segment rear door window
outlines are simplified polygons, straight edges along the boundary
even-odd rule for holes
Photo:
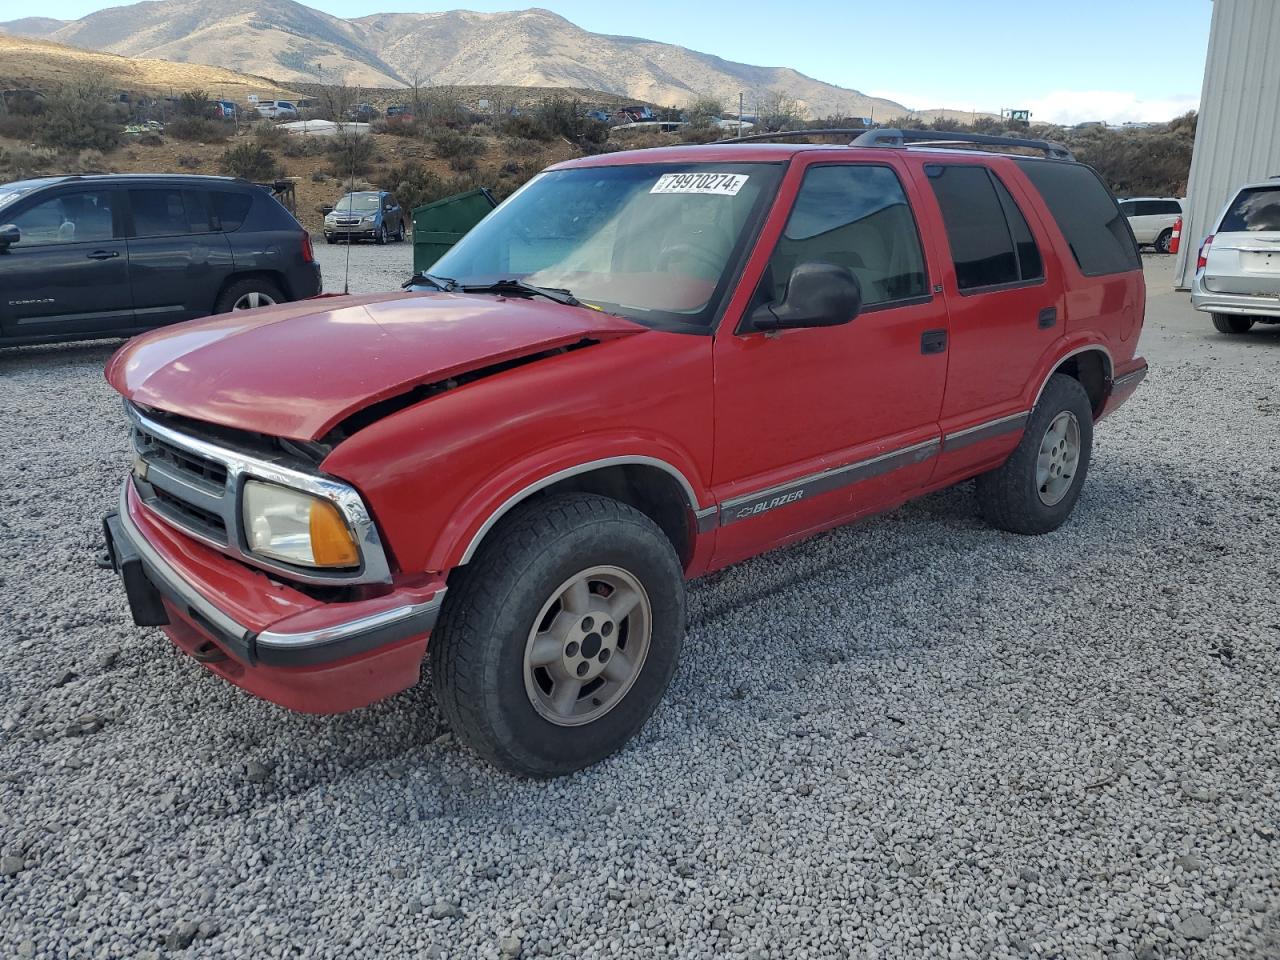
[[[215,216],[223,232],[233,232],[241,227],[249,211],[253,199],[248,193],[225,191],[216,191],[211,194]]]
[[[1088,276],[1100,276],[1140,269],[1141,262],[1136,243],[1127,221],[1107,189],[1093,170],[1083,164],[1067,161],[1020,159],[1014,161],[1037,189],[1062,233],[1081,272]]]
[[[1224,217],[1218,232],[1280,231],[1280,185],[1244,189],[1238,194]]]
[[[191,224],[181,189],[164,188],[143,188],[129,190],[134,226],[133,235],[138,238],[180,236],[192,233]]]
[[[1004,186],[985,166],[929,164],[924,168],[941,210],[955,267],[958,288],[965,291],[1037,280],[1043,276],[1041,257],[1024,217]]]

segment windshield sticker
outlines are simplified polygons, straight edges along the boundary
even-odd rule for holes
[[[730,196],[736,196],[748,180],[750,175],[718,173],[673,173],[662,175],[651,189],[650,194],[696,194]]]

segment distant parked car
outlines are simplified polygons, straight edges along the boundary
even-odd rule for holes
[[[1157,253],[1166,254],[1171,252],[1170,246],[1174,223],[1184,212],[1182,202],[1175,198],[1143,198],[1125,198],[1119,201],[1120,209],[1128,220],[1135,237],[1140,246],[1152,246]]]
[[[128,336],[141,331],[192,318],[313,297],[321,291],[321,277],[307,232],[279,202],[258,186],[239,179],[180,175],[104,175],[43,178],[0,185],[0,343],[11,344]]]
[[[1224,334],[1244,334],[1256,323],[1280,323],[1280,176],[1267,181],[1244,185],[1238,189],[1201,245],[1192,290],[1192,301],[1196,309],[1211,314],[1215,329]]]
[[[227,100],[211,100],[209,104],[210,109],[214,116],[219,118],[232,120],[236,119],[238,112],[238,108],[235,102]]]
[[[267,100],[257,102],[256,108],[259,115],[269,119],[286,119],[290,120],[297,119],[299,115],[298,109],[291,101],[279,100]]]
[[[347,111],[347,118],[352,121],[367,122],[378,117],[378,111],[370,103],[359,103]]]
[[[393,194],[387,192],[365,191],[345,194],[326,216],[324,222],[324,232],[327,243],[332,244],[344,239],[349,242],[362,239],[373,240],[383,245],[390,240],[403,241],[406,233],[406,216]]]

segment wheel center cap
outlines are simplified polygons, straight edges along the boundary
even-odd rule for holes
[[[581,650],[582,654],[585,658],[593,658],[597,656],[600,651],[602,644],[602,637],[597,633],[590,633],[582,642]]]

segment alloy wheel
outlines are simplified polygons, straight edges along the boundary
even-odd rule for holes
[[[1042,439],[1036,464],[1036,481],[1039,498],[1045,506],[1054,506],[1066,496],[1074,481],[1081,454],[1080,424],[1073,412],[1064,409],[1051,421]]]
[[[236,300],[233,306],[232,310],[246,310],[273,305],[277,302],[268,294],[256,291],[252,291],[244,294]]]
[[[524,679],[527,696],[539,715],[558,726],[579,726],[589,723],[609,712],[627,695],[642,669],[650,647],[653,617],[649,598],[638,578],[616,566],[596,566],[574,575],[557,588],[542,608],[528,636],[524,656]]]

